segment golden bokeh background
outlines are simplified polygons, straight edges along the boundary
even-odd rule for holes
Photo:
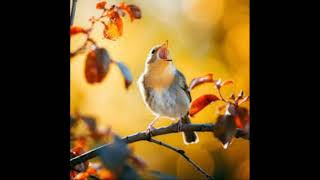
[[[128,66],[132,73],[134,81],[129,90],[125,90],[122,75],[117,67],[111,67],[109,73],[102,83],[93,85],[87,83],[84,74],[84,67],[85,53],[77,56],[71,60],[70,95],[71,99],[70,110],[72,114],[77,110],[84,114],[91,115],[97,118],[99,126],[112,126],[113,131],[122,136],[145,130],[147,126],[154,118],[153,114],[145,107],[136,83],[137,79],[144,69],[144,65],[147,54],[151,47],[168,39],[170,52],[176,66],[185,76],[188,83],[194,78],[210,72],[214,74],[214,78],[231,79],[235,81],[234,85],[224,87],[222,90],[225,97],[229,96],[234,91],[236,95],[241,89],[249,95],[249,0],[155,0],[141,1],[127,0],[126,3],[132,3],[139,6],[142,12],[142,18],[131,23],[128,16],[124,17],[124,35],[115,41],[104,39],[102,33],[103,28],[101,24],[96,25],[92,35],[99,45],[106,48],[113,59],[122,61]],[[235,139],[228,149],[224,150],[218,140],[214,138],[212,133],[199,133],[200,143],[193,145],[183,145],[181,134],[173,134],[155,137],[158,139],[185,150],[190,157],[208,172],[218,179],[225,179],[242,180],[249,179],[249,140]],[[147,163],[150,169],[158,170],[166,173],[175,175],[182,179],[203,179],[202,175],[197,172],[182,158],[178,154],[157,145],[146,142],[138,142],[130,145],[136,154],[143,158]],[[89,0],[78,0],[74,25],[85,27],[89,27],[89,17],[94,16],[99,16],[101,12],[95,9],[95,4],[99,1]],[[195,123],[201,123],[216,122],[218,102],[209,106],[190,120]],[[191,94],[193,99],[203,94],[211,93],[218,94],[213,85],[209,84],[195,89]],[[71,50],[82,44],[83,38],[74,36],[71,40]],[[169,125],[172,121],[162,118],[156,125],[156,127]],[[107,1],[109,5],[118,3],[121,1]],[[249,102],[243,106],[249,107]]]

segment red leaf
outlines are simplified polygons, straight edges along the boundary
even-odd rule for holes
[[[213,78],[213,74],[210,73],[204,76],[199,77],[192,79],[192,81],[190,83],[189,87],[189,91],[193,89],[199,85],[203,84],[204,83],[209,83],[214,82]]]
[[[240,105],[245,102],[249,101],[249,96],[244,97],[246,98],[241,99],[238,103],[238,105]]]
[[[105,48],[96,48],[88,53],[86,60],[85,69],[85,75],[87,82],[91,84],[100,82],[104,79],[107,74],[109,70],[109,67],[111,60]]]
[[[141,11],[139,7],[135,5],[131,4],[127,5],[124,3],[120,3],[119,5],[119,9],[120,8],[127,12],[130,17],[131,22],[132,21],[136,19],[140,19],[141,17]]]
[[[121,71],[121,72],[123,76],[125,81],[125,86],[127,90],[128,88],[132,83],[133,79],[131,73],[127,67],[121,62],[116,62],[116,63]]]
[[[243,125],[239,116],[235,116],[234,120],[237,128],[241,128],[242,130],[243,126]]]
[[[71,28],[70,26],[70,34],[71,36],[79,33],[86,33],[88,32],[84,29],[80,27],[76,26],[72,26]]]
[[[102,1],[96,4],[96,9],[105,9],[106,1]]]
[[[237,126],[237,127],[242,129],[248,125],[249,123],[250,118],[248,109],[241,107],[239,107],[237,108],[236,109],[235,122]]]
[[[204,95],[199,97],[195,100],[193,101],[189,110],[190,116],[193,116],[204,108],[208,105],[215,101],[220,100],[218,97],[212,94],[206,94],[208,95]]]

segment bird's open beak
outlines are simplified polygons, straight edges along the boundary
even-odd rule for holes
[[[171,60],[169,56],[168,45],[168,41],[167,39],[165,43],[163,43],[163,44],[159,50],[159,57],[164,60],[168,61],[172,61],[172,58]]]

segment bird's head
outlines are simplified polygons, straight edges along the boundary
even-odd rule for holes
[[[166,65],[168,65],[172,63],[172,61],[168,48],[168,41],[167,41],[163,43],[164,44],[154,46],[149,52],[146,62],[146,65],[149,66]]]
[[[166,41],[166,42],[160,45],[154,46],[150,51],[146,61],[145,68],[145,72],[146,83],[147,83],[149,87],[157,88],[161,88],[169,86],[172,82],[174,78],[176,70],[176,69],[172,61],[168,48],[168,41]]]

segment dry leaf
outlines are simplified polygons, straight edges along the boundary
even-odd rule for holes
[[[244,103],[245,102],[249,101],[249,96],[244,97],[246,98],[241,99],[238,103],[238,105],[240,105]]]
[[[103,22],[101,22],[105,25],[103,33],[105,38],[112,40],[117,40],[121,35],[122,37],[123,31],[123,23],[121,18],[116,10],[112,9],[107,14],[108,17],[110,18],[108,22],[107,23]]]
[[[77,174],[75,178],[73,179],[76,180],[87,180],[87,179],[89,175],[87,172],[82,172],[78,174]]]
[[[234,100],[235,100],[235,95],[232,93],[230,97],[229,98],[229,99]]]
[[[229,104],[228,104],[224,115],[219,115],[215,124],[213,133],[216,138],[221,142],[225,150],[229,145],[230,145],[234,136],[236,135],[237,129],[234,119],[234,115],[233,115],[235,108],[233,105]]]
[[[132,83],[133,79],[130,71],[122,62],[116,62],[116,63],[120,70],[124,78],[125,84],[126,89],[128,89],[128,88]]]
[[[88,32],[84,29],[80,27],[76,26],[72,26],[71,28],[70,26],[70,33],[71,37],[73,35],[75,35],[79,33],[86,33]]]
[[[233,81],[231,80],[225,80],[227,81],[223,81],[221,84],[221,88],[222,87],[226,85],[233,84]]]
[[[219,115],[217,119],[216,123],[214,127],[214,136],[221,141],[222,144],[225,149],[230,145],[233,139],[237,132],[237,128],[244,130],[244,132],[248,133],[249,129],[249,112],[246,108],[238,107],[232,104],[228,104],[224,115]]]
[[[96,49],[90,51],[87,56],[86,60],[85,69],[85,75],[87,82],[91,84],[100,82],[104,79],[108,72],[109,71],[109,67],[111,60],[106,49],[102,48],[94,48]]]
[[[106,1],[102,1],[96,4],[96,9],[105,9],[105,7],[107,3]]]
[[[139,7],[135,5],[131,4],[127,5],[124,3],[120,3],[119,5],[119,9],[120,8],[127,12],[130,17],[131,22],[132,21],[136,19],[140,19],[141,17],[141,11]]]
[[[190,91],[196,87],[204,83],[210,83],[214,82],[213,78],[213,74],[210,73],[204,76],[199,77],[192,79],[192,81],[190,83],[189,87],[189,91]]]
[[[191,103],[191,106],[189,110],[190,116],[193,116],[204,108],[208,105],[215,101],[220,100],[218,97],[212,94],[206,94],[208,95],[203,95],[199,97]]]

